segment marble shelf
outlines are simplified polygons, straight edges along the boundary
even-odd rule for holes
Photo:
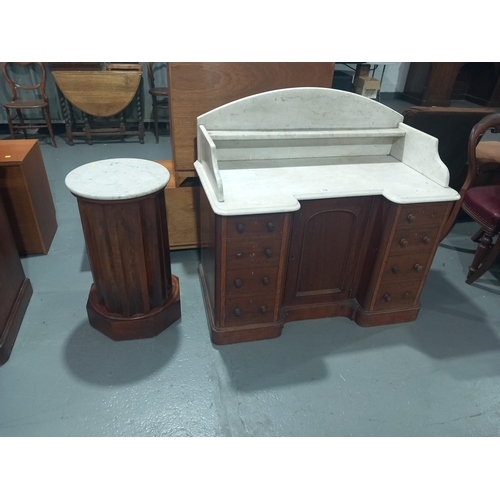
[[[380,137],[401,137],[405,135],[404,131],[398,128],[390,128],[386,129],[364,129],[352,130],[348,129],[326,130],[261,130],[251,131],[229,130],[222,131],[222,130],[209,131],[210,137],[214,140],[242,140],[249,139],[258,140],[287,139],[302,139],[329,138],[333,139],[340,138]]]
[[[225,202],[219,202],[214,194],[204,170],[197,165],[197,171],[213,210],[216,214],[226,216],[298,211],[300,207],[300,200],[339,198],[359,196],[381,195],[394,203],[403,204],[457,200],[460,196],[453,189],[441,186],[391,157],[387,157],[387,162],[338,165],[328,165],[234,169],[226,168],[220,172],[225,191]]]
[[[397,204],[453,201],[459,199],[458,193],[449,187],[449,171],[438,156],[438,140],[402,123],[402,115],[379,103],[353,93],[330,89],[308,88],[295,88],[267,92],[235,101],[198,117],[198,157],[195,167],[212,208],[216,214],[226,216],[297,211],[300,207],[300,200],[380,195]]]

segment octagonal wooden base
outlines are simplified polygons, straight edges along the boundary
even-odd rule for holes
[[[170,299],[162,306],[144,314],[139,314],[129,317],[124,317],[120,315],[111,313],[103,306],[98,301],[94,283],[91,288],[87,305],[87,311],[89,322],[94,328],[115,341],[151,338],[158,335],[181,317],[180,294],[179,280],[176,276],[172,275],[172,293]]]

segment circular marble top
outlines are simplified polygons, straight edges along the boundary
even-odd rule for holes
[[[89,199],[108,200],[130,199],[140,197],[157,191],[165,187],[170,178],[170,173],[165,167],[153,161],[130,158],[117,158],[88,163],[74,169],[65,178],[66,187],[75,195]]]

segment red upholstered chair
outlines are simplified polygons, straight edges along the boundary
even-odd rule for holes
[[[472,187],[477,173],[492,171],[500,168],[500,159],[491,154],[500,150],[500,142],[485,142],[478,146],[479,142],[486,131],[490,129],[497,130],[500,126],[500,114],[496,113],[483,118],[472,130],[469,141],[468,158],[468,176],[460,192],[461,198],[461,208],[471,217],[482,226],[472,238],[478,245],[473,261],[470,267],[466,282],[470,284],[477,280],[492,266],[500,252],[500,236],[493,245],[493,240],[500,231],[500,185],[491,185]]]
[[[464,211],[481,224],[481,229],[473,236],[473,240],[479,242],[472,264],[469,268],[469,272],[466,281],[469,285],[482,276],[491,266],[497,258],[500,252],[500,237],[493,246],[492,240],[500,232],[500,185],[471,188],[465,195],[462,207]]]

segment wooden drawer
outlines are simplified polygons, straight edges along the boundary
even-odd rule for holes
[[[281,244],[281,239],[266,238],[258,239],[253,239],[245,238],[239,239],[227,239],[226,250],[226,265],[227,269],[241,268],[254,269],[261,267],[277,267],[279,263]]]
[[[252,324],[273,322],[273,318],[275,305],[275,294],[268,294],[249,297],[232,297],[226,299],[224,315],[224,321],[226,326],[248,325]]]
[[[439,231],[439,226],[424,228],[416,230],[410,229],[400,229],[396,230],[390,249],[390,254],[396,254],[403,253],[407,254],[431,252]]]
[[[382,283],[391,282],[410,281],[414,280],[418,281],[422,279],[426,271],[428,263],[430,259],[430,253],[417,253],[419,254],[401,255],[396,255],[388,258],[381,279]]]
[[[426,226],[439,226],[446,211],[450,203],[424,203],[420,204],[403,205],[397,224],[398,228],[414,228]]]
[[[409,307],[413,306],[417,299],[416,295],[420,284],[420,279],[419,281],[396,283],[389,283],[381,284],[379,288],[374,306],[375,310],[395,309]]]
[[[230,238],[252,237],[259,236],[275,236],[280,237],[283,231],[284,220],[285,214],[267,214],[263,215],[237,216],[227,217],[227,237]]]
[[[273,268],[245,269],[232,269],[227,271],[225,292],[226,296],[238,296],[248,294],[264,294],[275,290],[277,286],[278,267]]]

